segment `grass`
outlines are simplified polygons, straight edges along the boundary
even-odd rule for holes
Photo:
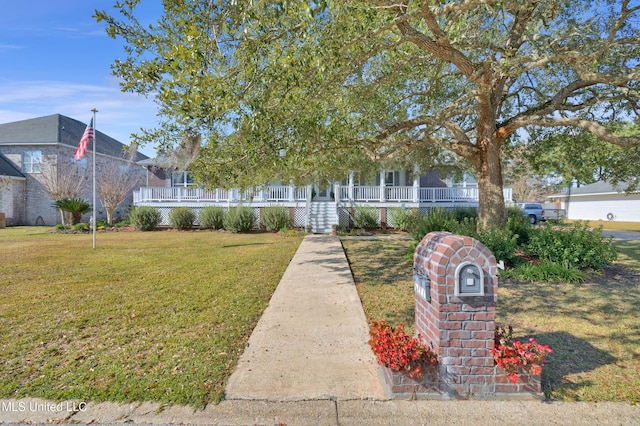
[[[272,234],[235,234],[215,232],[119,232],[99,234],[96,251],[91,249],[91,235],[47,234],[47,228],[26,227],[0,229],[0,274],[2,281],[0,288],[0,363],[0,398],[38,397],[56,400],[109,401],[120,402],[145,401],[202,406],[223,400],[225,385],[250,335],[301,240]]]
[[[640,222],[622,222],[612,221],[594,220],[590,220],[585,222],[590,226],[594,228],[601,227],[606,230],[612,230],[635,231],[640,231]],[[581,222],[576,220],[570,220],[566,219],[562,222],[570,223],[577,222]]]
[[[501,279],[498,295],[498,322],[513,325],[515,333],[521,337],[534,337],[540,344],[548,344],[554,349],[543,371],[542,382],[545,393],[549,399],[567,401],[624,401],[639,402],[640,388],[640,278],[620,266],[639,268],[640,264],[640,242],[614,242],[625,256],[616,265],[600,275],[589,276],[582,284],[561,283],[555,284],[528,283]],[[411,241],[364,241],[344,240],[343,244],[352,268],[368,321],[383,319],[394,325],[400,323],[413,324],[413,298],[412,263],[403,256],[405,250],[411,246]]]

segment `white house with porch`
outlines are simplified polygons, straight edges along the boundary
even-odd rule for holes
[[[147,168],[147,185],[134,192],[134,206],[152,206],[158,208],[163,218],[162,224],[167,226],[169,210],[179,206],[189,207],[197,212],[203,207],[212,205],[227,207],[241,205],[256,208],[256,217],[260,219],[260,209],[267,206],[279,205],[289,208],[294,227],[307,227],[310,223],[314,233],[330,233],[333,225],[349,228],[351,212],[358,206],[369,206],[377,208],[379,212],[378,221],[379,225],[393,227],[388,210],[392,208],[413,208],[425,212],[432,207],[478,207],[478,189],[475,181],[458,183],[449,186],[434,170],[424,174],[403,170],[381,171],[375,180],[360,181],[353,172],[343,181],[324,186],[318,185],[297,186],[278,184],[271,184],[242,191],[238,189],[207,189],[195,186],[188,172],[167,170],[153,160],[145,160],[137,163]],[[512,200],[512,188],[504,188],[505,200]]]

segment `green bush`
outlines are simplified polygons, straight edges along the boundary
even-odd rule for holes
[[[148,231],[152,230],[158,226],[162,219],[161,214],[156,208],[149,206],[140,206],[132,209],[129,214],[129,219],[132,225],[136,228],[143,231]]]
[[[195,223],[196,217],[195,213],[191,208],[187,207],[174,207],[169,213],[169,223],[171,227],[178,229],[191,229]]]
[[[510,278],[518,280],[540,282],[563,282],[576,283],[584,280],[584,273],[575,267],[569,267],[553,262],[544,262],[539,264],[522,263],[514,267],[499,272],[502,278]]]
[[[379,212],[378,208],[374,207],[364,206],[357,206],[354,211],[352,215],[352,220],[355,228],[368,229],[373,229],[378,227],[378,222]]]
[[[409,230],[408,230],[412,237],[417,241],[421,241],[427,233],[438,231],[446,231],[453,232],[456,226],[456,222],[451,217],[449,209],[438,207],[430,208],[428,214],[418,216],[413,222]]]
[[[449,217],[456,222],[460,223],[466,220],[466,219],[470,219],[477,220],[478,216],[478,211],[476,207],[455,207],[448,211]]]
[[[518,235],[512,233],[511,230],[505,228],[491,227],[478,229],[477,235],[474,237],[488,248],[494,255],[498,261],[502,260],[506,263],[512,265],[518,260],[515,254],[518,247]]]
[[[247,207],[232,207],[224,214],[223,223],[224,229],[234,231],[245,232],[254,228],[255,222],[255,217],[253,208]]]
[[[554,228],[551,224],[547,224],[543,227],[539,227],[531,230],[531,234],[526,248],[528,253],[538,256],[541,260],[555,262],[567,267],[575,267],[581,269],[587,268],[598,269],[614,261],[617,257],[617,252],[612,243],[612,238],[605,238],[602,233],[602,229],[591,230],[585,223],[578,222],[564,228]]]
[[[288,208],[281,206],[270,206],[264,208],[262,212],[262,223],[266,230],[270,232],[276,232],[280,230],[287,229],[291,226],[291,220]]]
[[[72,227],[71,227],[74,232],[85,232],[89,231],[89,224],[87,223],[79,223],[72,225]]]
[[[519,208],[515,207],[509,207],[506,211],[507,215],[506,228],[510,230],[512,234],[519,236],[517,240],[520,246],[525,245],[528,243],[532,227],[528,217],[524,216]]]
[[[392,208],[388,209],[389,217],[391,221],[391,225],[395,228],[404,231],[408,231],[410,228],[417,215],[417,211],[414,209],[403,208],[397,207]]]
[[[199,214],[199,220],[201,228],[210,229],[223,229],[224,208],[217,206],[208,206],[203,208],[202,208]]]

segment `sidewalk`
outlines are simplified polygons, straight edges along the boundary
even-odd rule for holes
[[[419,425],[426,424],[449,425],[519,425],[526,423],[568,425],[640,425],[640,407],[624,403],[571,403],[528,401],[443,401],[439,400],[411,401],[390,400],[378,375],[376,363],[368,345],[368,328],[345,255],[337,237],[315,235],[306,237],[292,260],[253,334],[236,370],[228,382],[226,400],[194,412],[193,408],[144,402],[131,404],[66,402],[59,404],[38,399],[0,400],[0,423],[59,423],[104,424],[122,423],[153,424],[273,425]]]
[[[305,238],[294,256],[253,333],[234,373],[230,378],[226,390],[226,400],[243,399],[272,400],[278,401],[323,399],[338,400],[363,399],[386,399],[385,391],[379,379],[376,362],[368,344],[368,325],[340,242],[336,237],[315,235]]]

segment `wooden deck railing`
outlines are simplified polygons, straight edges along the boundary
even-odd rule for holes
[[[276,186],[270,186],[243,191],[236,189],[225,190],[221,189],[207,190],[195,187],[143,187],[134,192],[134,204],[152,202],[227,202],[232,203],[241,201],[246,202],[305,202],[312,187]],[[378,186],[348,186],[336,185],[333,192],[338,195],[337,201],[347,202],[351,201],[358,202],[478,202],[478,189],[474,187],[462,188],[419,188],[411,186],[384,187]],[[512,200],[512,188],[504,188],[505,200]]]

